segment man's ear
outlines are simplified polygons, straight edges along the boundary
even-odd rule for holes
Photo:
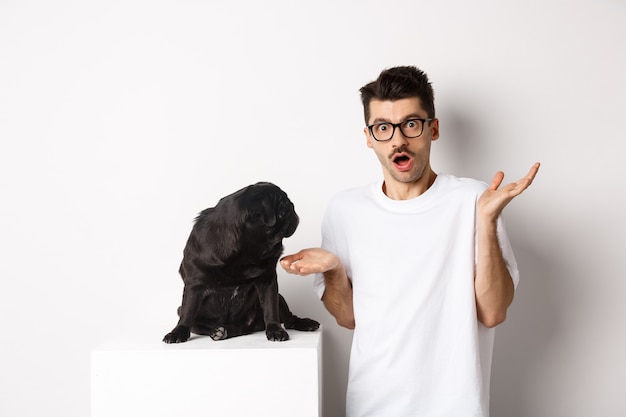
[[[367,146],[370,148],[373,148],[373,141],[370,134],[369,129],[366,127],[364,127],[363,131],[365,135],[366,139]]]
[[[431,134],[432,140],[433,141],[437,140],[439,137],[439,119],[434,118],[430,123]]]

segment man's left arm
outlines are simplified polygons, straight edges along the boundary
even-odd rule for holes
[[[506,320],[506,313],[513,300],[514,294],[514,284],[505,262],[498,239],[497,226],[498,218],[508,203],[530,186],[538,171],[540,164],[536,162],[526,176],[518,181],[498,189],[504,178],[504,173],[497,172],[490,186],[480,197],[477,204],[477,258],[475,282],[475,290],[478,320],[487,327],[494,327]]]

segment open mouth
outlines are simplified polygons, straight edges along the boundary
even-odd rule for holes
[[[396,155],[392,158],[392,162],[397,169],[402,170],[406,170],[410,168],[412,164],[412,158],[408,155],[404,153],[401,153]]]

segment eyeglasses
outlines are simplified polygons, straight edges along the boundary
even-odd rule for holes
[[[373,138],[377,141],[387,141],[391,140],[395,132],[396,128],[399,128],[402,134],[407,138],[415,138],[422,135],[425,122],[433,121],[433,118],[428,118],[424,119],[420,118],[414,118],[412,119],[408,119],[399,123],[393,123],[385,122],[372,124],[367,126],[368,129]]]

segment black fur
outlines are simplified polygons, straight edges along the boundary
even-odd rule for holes
[[[209,336],[215,341],[264,330],[269,341],[282,341],[290,339],[282,324],[288,329],[311,331],[318,329],[319,323],[311,319],[297,317],[291,313],[285,300],[278,292],[276,265],[283,251],[282,240],[295,232],[299,219],[289,198],[281,189],[272,183],[261,182],[244,188],[221,199],[215,207],[204,210],[197,217],[183,253],[183,258],[179,271],[184,283],[182,304],[178,311],[179,321],[175,328],[163,338],[164,343],[178,343],[188,341],[191,332]]]

